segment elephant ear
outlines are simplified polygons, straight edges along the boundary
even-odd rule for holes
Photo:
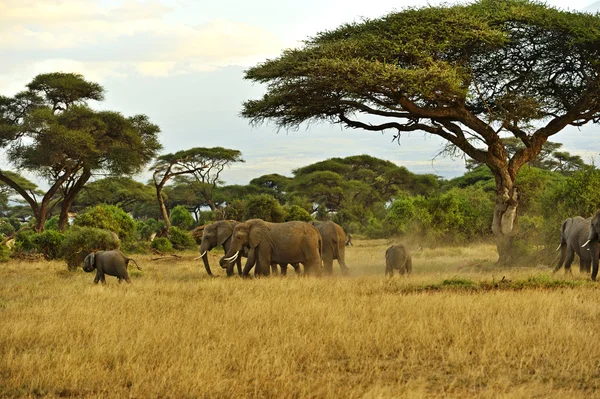
[[[218,245],[223,245],[224,242],[232,236],[233,232],[233,224],[228,222],[226,222],[219,226],[217,234],[217,241]]]
[[[89,260],[89,264],[92,269],[93,269],[96,267],[96,263],[95,259],[96,255],[96,252],[93,252],[87,256],[86,260]]]
[[[265,221],[258,219],[247,222],[250,226],[248,233],[249,237],[249,244],[251,248],[255,248],[259,245],[262,240],[266,238],[270,229]]]

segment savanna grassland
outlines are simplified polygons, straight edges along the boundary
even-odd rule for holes
[[[115,277],[107,277],[107,286],[92,285],[93,273],[68,272],[63,262],[11,262],[0,266],[0,397],[132,397],[139,398],[250,397],[291,398],[491,397],[595,397],[600,386],[600,289],[574,269],[572,276],[550,275],[550,269],[534,265],[527,269],[497,269],[492,264],[496,256],[493,246],[479,244],[468,248],[428,249],[414,252],[414,275],[384,279],[384,253],[390,241],[359,241],[347,250],[347,262],[353,273],[348,277],[341,277],[336,263],[334,277],[315,278],[277,277],[254,279],[226,278],[216,263],[218,251],[210,255],[214,270],[220,277],[210,279],[192,252],[179,259],[152,261],[150,256],[133,256],[144,270],[140,272],[130,266],[133,284],[118,284]]]

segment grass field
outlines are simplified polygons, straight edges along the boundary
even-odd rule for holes
[[[200,262],[192,260],[196,253],[185,254],[182,259],[152,261],[150,256],[135,256],[143,271],[130,267],[132,285],[118,284],[115,277],[107,277],[107,286],[92,284],[94,273],[68,272],[63,262],[13,262],[0,265],[0,397],[77,397],[194,398],[198,397],[333,398],[386,398],[479,397],[483,398],[600,397],[600,288],[574,270],[572,276],[551,275],[548,268],[536,265],[526,269],[497,269],[493,265],[496,255],[492,245],[476,245],[467,248],[427,249],[414,252],[413,276],[384,279],[384,253],[390,241],[356,241],[346,252],[351,276],[341,277],[336,263],[336,276],[320,278],[275,277],[256,279],[228,278],[216,264],[217,254],[210,254],[216,278],[208,278]]]

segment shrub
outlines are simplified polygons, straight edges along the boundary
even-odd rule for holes
[[[310,213],[301,207],[297,205],[291,205],[287,210],[285,221],[305,221],[307,222],[312,220]]]
[[[50,229],[38,234],[33,235],[32,240],[36,247],[38,253],[42,253],[46,260],[50,260],[60,258],[62,254],[62,245],[65,238],[65,234],[58,232],[60,231]]]
[[[0,261],[1,263],[5,263],[9,261],[11,252],[7,245],[5,244],[0,244]]]
[[[115,232],[124,244],[130,243],[134,238],[135,226],[135,222],[127,213],[117,206],[111,205],[98,205],[94,207],[88,208],[83,212],[77,215],[74,221],[74,225],[82,227],[91,227]]]
[[[154,233],[158,233],[162,228],[164,226],[164,222],[151,218],[145,221],[137,221],[135,224],[135,229],[137,236],[140,240],[146,241],[150,241],[151,238]]]
[[[48,219],[47,219],[44,225],[44,231],[49,230],[54,230],[58,231],[59,230],[58,226],[59,216],[54,216]]]
[[[33,240],[35,233],[33,230],[28,229],[20,231],[16,234],[13,249],[13,257],[21,257],[38,252],[36,246]]]
[[[193,237],[189,233],[178,228],[173,225],[169,230],[168,238],[171,243],[173,248],[177,250],[195,249],[196,243]]]
[[[110,250],[119,248],[119,240],[109,231],[91,227],[85,227],[73,226],[65,235],[62,247],[62,252],[67,263],[69,270],[74,270],[83,263],[85,256],[94,251],[101,250]]]
[[[184,230],[188,230],[194,225],[194,220],[190,213],[186,207],[182,205],[178,205],[172,209],[171,214],[171,222],[172,226],[174,226]]]
[[[151,244],[151,247],[161,252],[173,252],[173,246],[171,242],[168,238],[162,237],[158,237],[153,240]]]
[[[5,237],[7,237],[11,236],[15,234],[15,229],[11,223],[8,220],[4,219],[0,221],[0,234],[4,236]]]
[[[244,220],[258,218],[268,222],[284,222],[285,213],[279,202],[273,197],[267,194],[249,196],[246,202],[246,212],[244,216]]]
[[[235,220],[240,221],[244,220],[244,217],[246,213],[246,201],[237,199],[232,201],[227,205],[226,210],[227,219]]]

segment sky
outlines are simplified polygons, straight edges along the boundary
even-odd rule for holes
[[[403,135],[399,144],[392,141],[393,131],[383,133],[341,129],[339,125],[321,124],[290,131],[277,131],[272,125],[250,126],[249,121],[239,116],[243,101],[259,98],[265,91],[264,86],[243,80],[244,70],[266,59],[277,57],[284,49],[300,47],[303,41],[319,32],[365,18],[374,18],[408,7],[442,3],[436,0],[382,0],[360,1],[338,0],[220,0],[0,0],[0,95],[12,95],[21,90],[38,74],[57,71],[82,73],[86,79],[100,83],[107,91],[103,103],[89,103],[93,108],[115,110],[127,115],[145,114],[161,128],[160,139],[166,153],[194,147],[224,147],[240,150],[246,163],[234,165],[223,173],[225,184],[246,184],[253,178],[274,172],[291,177],[293,169],[329,158],[365,154],[391,161],[416,173],[432,173],[449,179],[464,173],[464,160],[436,156],[444,142],[440,138],[417,132]],[[580,129],[570,128],[552,137],[552,141],[564,143],[563,150],[582,156],[585,161],[599,160],[600,144],[597,126],[586,126]],[[594,11],[600,9],[600,1],[582,0],[546,0],[547,4],[564,9]],[[6,165],[0,153],[0,165]],[[143,181],[147,174],[138,176]]]

